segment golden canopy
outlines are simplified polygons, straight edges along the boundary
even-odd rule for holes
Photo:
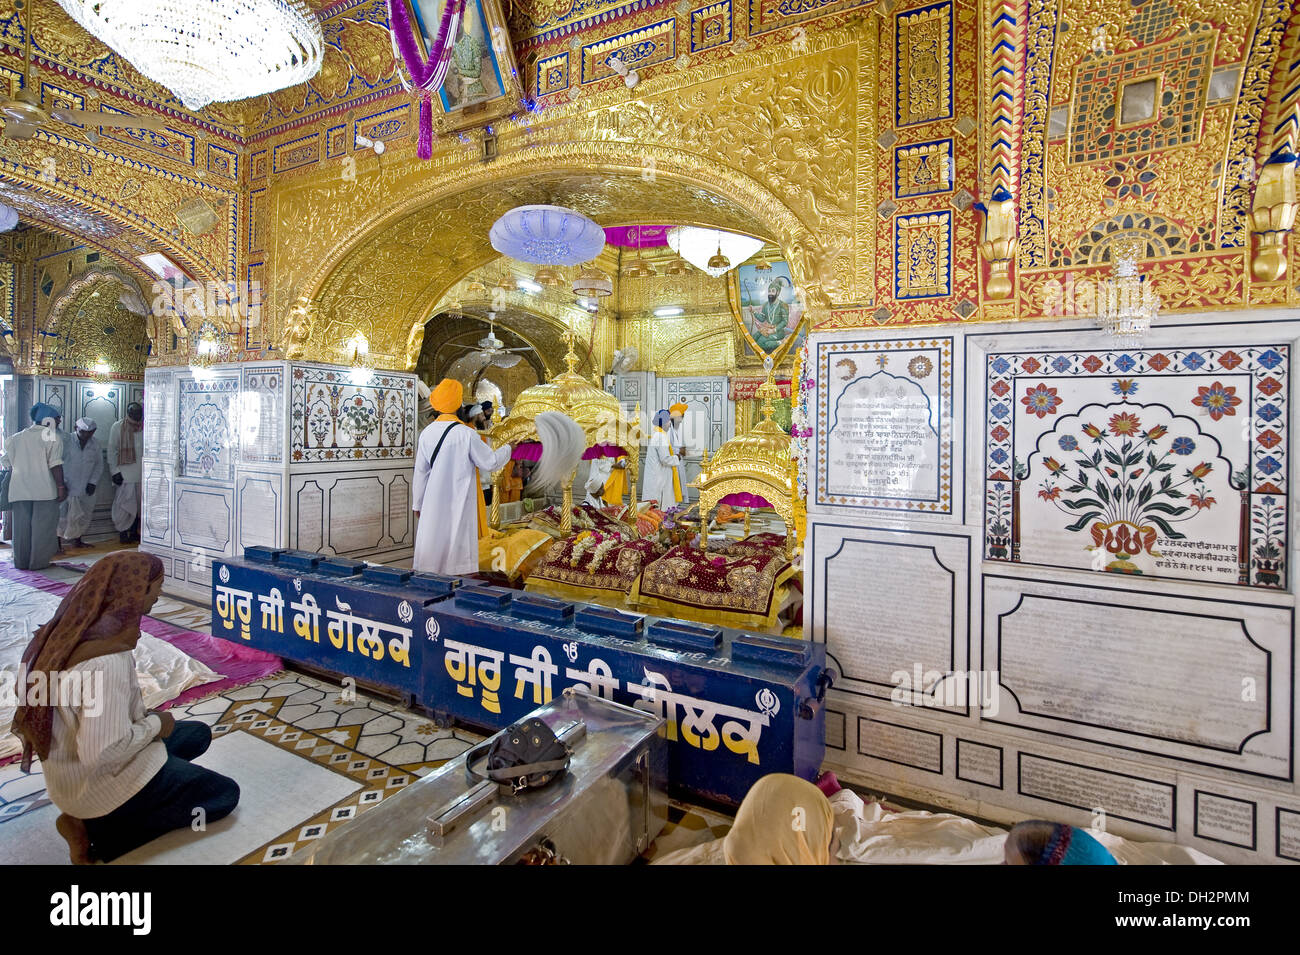
[[[787,529],[787,552],[791,551],[798,537],[801,521],[796,511],[802,504],[797,494],[792,458],[791,437],[772,418],[772,399],[781,395],[769,368],[768,379],[756,392],[756,396],[763,399],[763,419],[749,431],[726,442],[711,459],[706,459],[694,484],[700,491],[699,510],[702,522],[707,522],[709,512],[729,495],[742,493],[763,497],[785,521]],[[706,545],[705,535],[701,536],[701,547]]]
[[[519,394],[507,418],[493,426],[490,435],[497,446],[539,440],[534,420],[543,411],[557,411],[569,415],[584,431],[588,447],[599,445],[619,446],[626,452],[628,472],[634,504],[639,461],[640,426],[636,414],[629,418],[616,398],[575,372],[578,357],[573,350],[573,340],[570,332],[566,336],[569,347],[565,359],[568,369],[550,380],[526,389]],[[493,499],[492,525],[499,526],[500,477]],[[569,512],[572,478],[565,488],[565,503],[562,525],[566,527],[571,516]]]

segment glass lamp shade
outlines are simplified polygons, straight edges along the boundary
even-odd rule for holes
[[[603,229],[586,216],[568,208],[546,205],[532,205],[513,208],[495,222],[488,233],[493,249],[514,259],[538,265],[576,265],[595,258],[605,246],[605,235]]]
[[[545,265],[538,268],[534,275],[534,281],[540,285],[546,287],[555,288],[563,285],[563,277],[556,269],[550,266]]]
[[[623,269],[624,276],[631,278],[647,278],[656,276],[657,272],[649,263],[638,254],[635,258],[627,262]]]
[[[242,100],[300,84],[314,77],[321,68],[325,49],[320,19],[300,0],[113,0],[58,0],[61,7],[88,32],[124,58],[147,77],[175,93],[187,109],[198,110],[212,102]]]
[[[764,243],[761,239],[720,230],[681,226],[667,232],[667,244],[686,261],[713,277],[718,277],[747,260],[761,249]]]
[[[12,230],[17,226],[19,219],[17,211],[8,205],[0,204],[0,232],[6,232]]]
[[[600,269],[593,267],[587,267],[582,270],[572,283],[572,288],[575,295],[591,298],[608,296],[612,294],[613,284],[611,277]]]

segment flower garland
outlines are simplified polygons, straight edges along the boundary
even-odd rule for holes
[[[592,552],[592,558],[589,569],[593,573],[597,572],[606,557],[613,549],[624,542],[623,536],[617,532],[612,532],[604,537]]]
[[[804,368],[809,356],[807,341],[797,352],[793,368],[791,399],[791,436],[792,455],[797,471],[797,494],[800,499],[806,499],[808,491],[808,459],[810,443],[813,433],[809,408],[811,397],[816,388],[816,377],[805,377]]]
[[[386,0],[392,38],[415,88],[423,91],[419,111],[419,134],[417,154],[420,159],[427,160],[432,158],[432,92],[441,87],[450,61],[454,38],[454,27],[461,17],[467,0],[448,0],[440,21],[438,35],[433,45],[437,53],[426,60],[416,43],[414,30],[405,0]]]

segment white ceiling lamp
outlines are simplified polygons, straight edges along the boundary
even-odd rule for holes
[[[667,244],[686,261],[715,278],[740,265],[760,250],[764,243],[761,239],[726,231],[685,226],[680,226],[667,231]]]
[[[552,205],[530,205],[517,207],[504,214],[491,227],[489,237],[493,248],[502,254],[520,261],[542,266],[574,266],[595,258],[605,246],[604,230],[588,217],[574,210]]]
[[[87,31],[132,64],[147,77],[173,91],[187,109],[198,110],[212,102],[243,100],[299,84],[317,75],[323,62],[324,44],[320,19],[300,0],[113,0],[59,0],[60,5]]]
[[[8,205],[0,204],[0,232],[6,232],[12,230],[17,226],[19,219],[17,211]]]

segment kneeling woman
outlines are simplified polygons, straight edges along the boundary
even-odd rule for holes
[[[43,685],[52,688],[47,700],[34,700],[30,694],[15,716],[13,730],[24,741],[23,768],[29,770],[33,750],[41,759],[49,798],[62,811],[56,827],[68,842],[73,863],[109,861],[173,829],[190,826],[197,817],[209,824],[231,813],[239,800],[239,787],[233,780],[191,763],[211,742],[210,728],[198,721],[176,722],[172,714],[144,709],[132,652],[140,636],[140,620],[161,594],[164,570],[160,559],[143,553],[115,553],[97,562],[63,599],[53,618],[37,631],[22,657],[23,687]],[[84,689],[79,700],[58,700],[57,687],[71,682]]]

